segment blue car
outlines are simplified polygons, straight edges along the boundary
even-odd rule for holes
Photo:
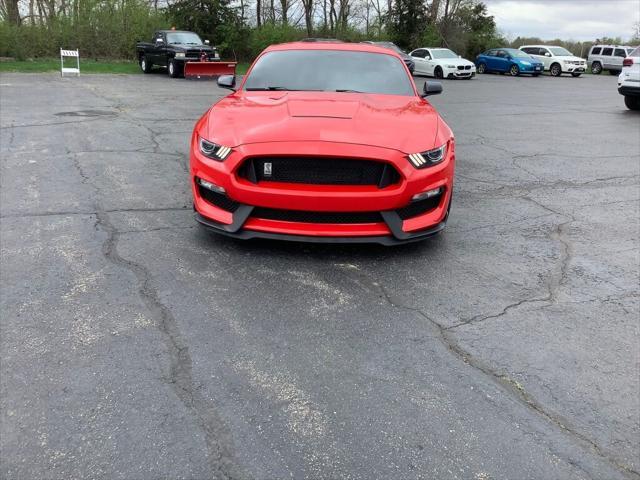
[[[524,73],[539,76],[544,70],[544,64],[538,60],[518,49],[506,48],[491,49],[477,56],[475,62],[478,74],[492,72],[508,73],[513,76],[517,76]]]

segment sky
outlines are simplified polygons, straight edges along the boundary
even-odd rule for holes
[[[571,39],[579,41],[590,41],[606,36],[628,39],[634,34],[634,24],[640,21],[640,0],[483,0],[487,6],[490,14],[494,16],[498,29],[510,39],[518,36],[537,37],[544,39]]]

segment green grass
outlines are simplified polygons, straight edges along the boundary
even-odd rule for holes
[[[141,72],[137,62],[123,60],[119,61],[109,60],[109,61],[85,59],[80,58],[80,69],[82,74],[90,74],[94,73],[107,74],[137,74]],[[36,59],[22,61],[15,60],[7,61],[0,61],[0,72],[40,73],[43,72],[60,72],[60,59]],[[245,62],[242,62],[238,64],[236,73],[240,75],[245,74],[250,64]],[[74,58],[65,59],[65,66],[70,67],[75,67]]]
[[[20,72],[27,73],[56,72],[60,71],[60,59],[36,59],[23,61],[13,60],[0,62],[0,72]],[[136,62],[128,61],[99,61],[80,58],[80,67],[81,73],[112,73],[123,74],[140,73],[140,70]],[[75,58],[65,59],[65,67],[75,67]]]

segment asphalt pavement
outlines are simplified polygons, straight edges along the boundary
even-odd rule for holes
[[[457,165],[454,202],[447,230],[438,238],[402,247],[323,245],[231,240],[205,231],[194,222],[188,180],[188,143],[195,120],[225,93],[212,82],[170,79],[163,75],[93,75],[63,79],[53,74],[1,74],[0,237],[1,262],[0,475],[3,479],[299,479],[640,479],[640,332],[639,321],[640,115],[626,110],[613,76],[514,78],[488,74],[469,81],[444,81],[444,94],[431,100],[457,135]]]

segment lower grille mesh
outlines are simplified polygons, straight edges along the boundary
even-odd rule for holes
[[[373,223],[382,222],[383,220],[379,212],[322,212],[304,211],[275,209],[259,207],[255,207],[252,212],[251,216],[257,218],[284,221],[307,223],[323,223],[346,224]]]
[[[404,207],[400,209],[396,210],[396,212],[402,220],[405,220],[425,213],[435,208],[440,204],[441,194],[434,197],[423,200],[413,202]]]
[[[212,191],[204,188],[202,186],[198,186],[200,196],[210,203],[226,211],[234,213],[240,205],[238,202],[236,202],[225,195],[218,193]]]

